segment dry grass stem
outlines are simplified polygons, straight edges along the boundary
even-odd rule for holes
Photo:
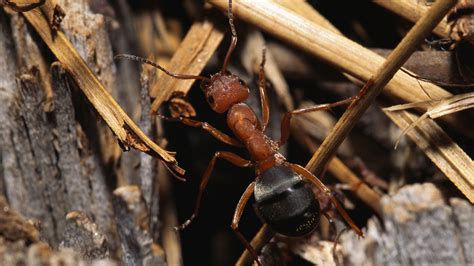
[[[397,145],[401,137],[402,137],[410,130],[417,126],[421,121],[429,118],[434,119],[446,115],[472,108],[474,107],[474,93],[466,93],[462,94],[456,95],[447,99],[435,101],[416,103],[405,104],[392,106],[384,109],[384,111],[397,111],[404,110],[416,107],[422,105],[429,105],[428,109],[429,110],[422,115],[413,123],[408,127],[406,127],[400,135],[399,139],[397,141]]]
[[[450,9],[456,4],[456,0],[447,0],[443,1],[438,1],[429,12],[418,21],[388,57],[384,63],[375,74],[371,77],[362,90],[367,90],[366,94],[359,99],[353,102],[347,109],[324,141],[308,163],[308,168],[314,171],[316,175],[320,174],[327,162],[356,123],[365,111],[383,89],[388,82],[423,40],[432,30]]]
[[[325,26],[330,30],[340,34],[340,32],[333,26],[323,17],[319,13],[313,9],[308,4],[302,3],[295,4],[289,5],[286,1],[274,0],[284,5],[288,9],[297,12],[302,16],[309,19],[314,22]],[[457,103],[455,109],[459,109],[459,105],[462,105],[465,110],[471,104],[465,104],[466,99],[468,102],[470,97],[458,96],[453,96],[453,102]],[[447,153],[446,156],[451,156],[447,160],[455,161],[458,156],[462,158],[465,154],[464,151],[455,149],[451,153]],[[450,171],[449,174],[453,174],[453,176],[447,175],[450,180],[454,182],[459,182],[456,180],[470,179],[470,177],[461,175],[462,179],[456,172]],[[414,105],[417,109],[429,110],[431,105],[422,105],[418,102],[405,104],[409,106]],[[439,161],[433,161],[439,168],[443,168],[443,164],[439,164]],[[345,74],[350,80],[354,81],[354,78],[349,75]],[[436,126],[434,121],[429,121],[431,125]],[[464,100],[461,102],[457,101],[462,98]],[[388,117],[393,120],[393,115]],[[455,154],[458,150],[461,154]],[[437,130],[442,130],[441,128],[437,127]],[[435,158],[433,155],[428,158]],[[407,130],[406,128],[402,128],[402,130]],[[440,101],[444,101],[447,99],[443,99]],[[434,101],[430,100],[429,103]],[[450,106],[448,109],[452,109]],[[429,141],[427,138],[425,141]],[[394,79],[397,77],[395,75]],[[425,85],[422,86],[425,88]],[[429,92],[426,93],[429,95]]]
[[[372,55],[356,61],[351,53],[357,52],[349,48],[355,47],[362,53],[372,52],[354,43],[337,49],[332,49],[342,43],[347,44],[351,41],[323,28],[290,13],[269,1],[259,1],[259,4],[253,4],[249,1],[238,1],[235,8],[235,13],[239,16],[273,34],[321,58],[326,59],[346,72],[360,79],[369,80],[365,86],[367,93],[360,99],[353,102],[306,166],[306,168],[312,170],[317,176],[321,173],[325,165],[363,113],[394,76],[398,70],[421,42],[455,4],[455,0],[437,1],[430,11],[418,21],[385,62],[370,62],[371,66],[366,66],[370,69],[376,67],[376,71],[369,71],[376,74],[364,78],[359,74],[366,73],[366,69],[362,69],[360,62],[368,62],[377,57]],[[260,231],[252,241],[260,243],[259,236],[271,234],[266,227],[262,227]],[[225,9],[225,1],[209,0],[212,4]],[[442,94],[450,94],[436,86],[432,89],[437,92],[437,98]],[[345,62],[351,62],[356,69],[344,68]],[[249,259],[250,255],[246,250],[239,260]],[[349,50],[349,54],[345,54],[346,59],[339,56]],[[403,100],[412,101],[413,97],[409,96]],[[411,89],[405,86],[407,94]],[[408,81],[412,78],[405,74]],[[411,82],[418,83],[414,78]],[[323,40],[318,45],[317,40]],[[400,77],[405,73],[398,73]],[[261,246],[254,246],[258,250]],[[426,98],[420,94],[419,97]]]
[[[184,39],[181,43],[178,49],[174,54],[169,64],[166,68],[171,72],[176,73],[192,75],[199,75],[223,39],[223,34],[209,19],[202,22],[195,22],[189,30]],[[167,100],[175,93],[186,95],[195,80],[179,80],[160,72],[159,77],[151,88],[150,95],[155,98],[151,108],[151,112],[156,112],[162,103]]]
[[[149,139],[123,110],[112,97],[97,78],[92,71],[86,64],[77,51],[71,44],[63,33],[59,31],[53,32],[50,22],[46,14],[54,14],[57,9],[57,5],[53,5],[50,0],[43,5],[41,9],[35,9],[29,12],[23,13],[25,17],[32,25],[41,37],[61,63],[62,65],[73,78],[79,87],[117,137],[119,142],[126,147],[132,147],[140,151],[144,152],[157,156],[170,167],[180,174],[184,174],[184,170],[177,166],[177,163],[172,153],[165,150]]]
[[[337,123],[331,132],[311,159],[307,166],[308,169],[313,170],[317,176],[321,173],[325,165],[337,148],[366,110],[398,70],[424,39],[452,7],[456,4],[456,0],[447,0],[443,1],[437,1],[430,11],[423,16],[406,35],[375,74],[369,80],[364,86],[362,90],[367,90],[366,93],[352,103]]]
[[[385,59],[366,48],[334,32],[334,27],[331,31],[324,27],[327,23],[319,25],[306,19],[301,15],[297,15],[285,7],[281,6],[270,0],[253,1],[247,0],[236,0],[234,4],[234,11],[235,15],[289,43],[323,60],[344,72],[360,80],[367,81],[384,63]],[[416,102],[430,100],[426,94],[420,88],[419,81],[400,70],[387,85],[383,94],[403,102]],[[441,99],[452,95],[443,89],[431,83],[421,82],[424,88],[433,99]],[[444,118],[452,127],[469,136],[474,136],[474,128],[460,128],[462,124],[453,117],[449,116]],[[207,1],[223,10],[227,9],[227,0],[209,0]]]
[[[242,46],[241,57],[241,61],[246,71],[255,75],[258,75],[262,54],[262,49],[266,46],[263,34],[255,29],[251,29],[247,34],[245,42]],[[267,47],[266,54],[266,61],[264,69],[266,78],[273,86],[273,88],[277,95],[279,100],[282,103],[286,110],[292,110],[294,109],[292,97],[289,91],[289,87],[275,60],[275,56]]]
[[[12,9],[19,12],[23,12],[28,11],[41,5],[44,3],[44,0],[4,0],[0,1],[0,7],[3,6],[7,6]]]
[[[375,191],[366,184],[340,159],[337,156],[333,156],[331,160],[329,161],[327,170],[337,179],[341,182],[347,184],[353,193],[374,210],[377,214],[381,214],[380,198],[380,194]],[[314,153],[317,149],[319,145],[318,141],[313,137],[308,134],[315,131],[311,129],[311,124],[322,124],[317,122],[323,120],[317,117],[324,115],[323,111],[301,115],[295,118],[292,125],[292,136],[304,146],[308,148],[309,152]],[[325,137],[321,137],[322,140]]]
[[[274,233],[265,223],[256,235],[251,242],[252,247],[254,247],[256,251],[257,250],[261,250],[265,244],[266,245],[269,242],[274,235]],[[253,258],[248,251],[249,250],[245,250],[241,256],[239,258],[235,265],[238,266],[242,266],[251,265],[253,261]]]
[[[399,0],[395,1],[379,0],[374,0],[373,2],[398,15],[410,21],[415,22],[417,21],[430,9],[431,5],[425,0]],[[449,30],[446,17],[434,28],[433,32],[442,37],[448,38]]]

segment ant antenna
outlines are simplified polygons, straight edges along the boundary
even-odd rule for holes
[[[226,72],[227,68],[227,64],[232,52],[236,46],[237,42],[237,36],[233,20],[232,5],[232,0],[229,0],[228,15],[229,19],[229,23],[232,35],[232,39],[225,58],[224,61],[222,68],[220,72],[222,74]]]
[[[210,79],[206,77],[197,75],[198,76],[194,75],[178,74],[170,72],[158,64],[153,62],[149,60],[138,56],[126,54],[120,54],[113,57],[116,59],[127,59],[131,60],[136,61],[150,65],[162,71],[166,74],[172,77],[179,79],[192,79],[205,80],[210,81]]]

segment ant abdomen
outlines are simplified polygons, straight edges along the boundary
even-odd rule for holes
[[[319,203],[309,185],[303,179],[303,178],[289,168],[281,165],[275,165],[264,172],[257,178],[254,193],[257,208],[259,216],[276,232],[288,236],[303,236],[313,231],[319,225],[320,211]]]

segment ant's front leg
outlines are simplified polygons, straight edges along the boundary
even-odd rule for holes
[[[257,183],[253,182],[246,188],[246,189],[242,196],[241,197],[238,203],[234,213],[231,225],[231,227],[241,242],[246,248],[252,256],[259,266],[260,265],[261,265],[258,259],[258,256],[256,251],[238,229],[238,225],[242,216],[242,214],[248,201],[254,192],[255,184]]]
[[[325,186],[319,179],[306,169],[298,164],[286,163],[291,169],[302,176],[315,185],[318,189],[326,194],[329,198],[338,211],[344,219],[359,236],[363,237],[364,235],[361,229],[354,223],[350,217],[346,212],[340,205],[332,193],[330,189]]]
[[[214,137],[220,141],[229,145],[237,147],[243,147],[242,143],[236,139],[235,139],[215,128],[206,122],[203,122],[184,117],[178,117],[176,118],[168,117],[158,114],[159,117],[168,121],[180,122],[181,123],[185,125],[193,127],[200,128],[211,134]]]
[[[181,230],[187,227],[194,219],[198,215],[200,207],[201,200],[204,192],[207,186],[212,172],[215,166],[216,160],[219,158],[224,159],[236,166],[241,167],[253,167],[253,162],[242,158],[236,154],[229,152],[223,151],[219,151],[215,153],[203,175],[200,185],[197,199],[194,211],[190,218],[183,223],[179,226],[175,227],[175,230]]]

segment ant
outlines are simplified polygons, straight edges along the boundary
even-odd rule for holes
[[[186,125],[203,129],[219,140],[229,145],[240,147],[244,146],[250,154],[251,160],[245,159],[236,154],[225,151],[217,151],[209,163],[202,177],[194,211],[190,218],[174,229],[181,230],[189,226],[198,214],[202,197],[216,163],[217,159],[223,159],[239,167],[255,167],[256,178],[246,189],[238,203],[232,220],[231,227],[239,239],[260,266],[257,253],[238,229],[239,222],[246,205],[253,193],[256,201],[256,209],[259,215],[274,231],[283,235],[295,237],[306,235],[310,233],[318,226],[321,213],[327,217],[327,213],[320,208],[319,200],[329,199],[346,221],[359,236],[363,236],[363,232],[359,229],[341,206],[328,188],[316,177],[302,166],[288,162],[279,152],[279,148],[287,142],[290,129],[290,120],[293,115],[327,109],[348,103],[360,96],[354,96],[344,100],[329,104],[324,104],[289,112],[284,115],[281,126],[281,136],[279,141],[272,140],[264,133],[269,121],[269,106],[266,91],[266,81],[264,73],[265,55],[265,47],[262,52],[262,60],[260,64],[258,85],[262,110],[262,117],[260,122],[253,110],[244,102],[249,96],[249,88],[244,81],[227,70],[228,61],[237,43],[237,36],[233,20],[232,7],[232,0],[229,0],[228,13],[228,19],[232,35],[231,42],[226,54],[221,70],[210,77],[171,73],[161,66],[144,58],[131,55],[117,55],[116,58],[125,58],[152,65],[169,75],[178,79],[192,79],[201,80],[200,86],[211,109],[220,114],[227,113],[227,122],[228,126],[238,139],[231,137],[206,123],[185,117],[161,117],[167,120],[180,122]],[[313,184],[322,193],[314,194],[307,181]]]

